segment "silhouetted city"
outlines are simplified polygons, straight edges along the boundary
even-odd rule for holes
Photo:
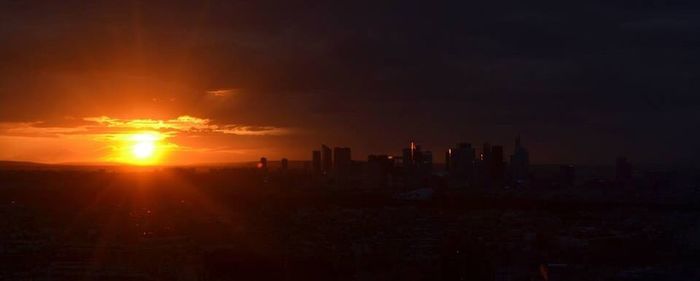
[[[5,161],[0,172],[2,204],[2,266],[0,274],[3,280],[282,280],[609,280],[681,279],[699,274],[695,261],[697,228],[692,226],[696,217],[699,179],[695,170],[685,172],[636,166],[624,157],[613,158],[609,166],[531,165],[525,139],[518,136],[511,147],[485,143],[477,150],[471,143],[461,142],[444,152],[444,163],[434,163],[432,152],[412,140],[394,154],[368,155],[366,162],[352,159],[351,148],[320,145],[305,161],[272,161],[262,156],[259,162],[224,166],[146,167],[46,165]],[[512,151],[508,162],[504,151]]]
[[[378,1],[102,0],[98,1],[0,0],[0,281],[112,280],[117,281],[331,280],[348,281],[609,281],[700,280],[700,46],[700,1]]]

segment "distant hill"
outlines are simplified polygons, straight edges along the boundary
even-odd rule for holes
[[[0,161],[0,168],[11,167],[42,167],[51,166],[51,164],[47,164],[34,162],[24,161]]]
[[[205,163],[185,165],[174,165],[138,166],[116,163],[110,163],[100,162],[92,163],[86,162],[64,163],[42,163],[26,161],[6,161],[0,160],[0,170],[89,170],[104,169],[108,170],[137,169],[164,168],[168,167],[215,168],[248,168],[256,167],[257,161],[215,163]],[[296,169],[300,169],[305,167],[308,161],[289,160],[289,168]],[[268,167],[273,168],[278,168],[282,165],[280,161],[268,161]]]
[[[101,163],[61,163],[55,164],[47,163],[43,163],[24,161],[0,161],[0,170],[64,170],[97,169],[110,167],[114,167],[116,165]]]

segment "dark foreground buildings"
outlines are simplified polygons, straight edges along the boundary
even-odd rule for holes
[[[139,173],[97,170],[0,171],[0,280],[400,280],[696,280],[700,273],[696,256],[697,250],[697,181],[678,185],[695,184],[686,192],[664,183],[662,189],[591,189],[586,187],[557,190],[538,188],[518,190],[465,188],[441,190],[431,179],[451,177],[435,170],[427,179],[405,174],[401,161],[390,155],[370,155],[365,166],[355,166],[347,185],[341,185],[330,175],[317,175],[301,169],[259,171],[253,168],[159,169]],[[572,167],[553,165],[552,175],[561,175],[560,185],[569,186],[581,177]],[[608,167],[610,178],[615,179],[615,167]],[[353,178],[354,172],[367,176]],[[492,159],[498,156],[491,146]],[[332,188],[337,186],[350,187],[344,190]],[[404,183],[416,179],[418,183]]]
[[[264,171],[252,167],[160,168],[137,172],[90,170],[0,171],[0,280],[425,280],[696,280],[700,273],[696,256],[699,249],[696,204],[699,200],[698,180],[671,185],[667,175],[655,174],[657,189],[634,186],[641,172],[624,159],[606,169],[610,181],[596,180],[592,186],[578,185],[589,171],[570,165],[551,165],[550,171],[560,189],[524,188],[515,192],[500,187],[514,187],[512,179],[523,179],[535,187],[549,187],[532,175],[540,172],[541,166],[530,166],[525,148],[518,139],[509,164],[503,160],[506,149],[498,145],[484,145],[477,158],[477,148],[462,142],[449,150],[447,171],[431,169],[431,153],[411,142],[401,155],[369,155],[366,162],[353,161],[350,148],[338,147],[331,150],[331,173],[322,174],[322,151],[314,151],[307,169],[294,169],[294,162],[280,160],[280,169],[263,157],[257,162]],[[619,179],[633,184],[635,189],[613,188]]]

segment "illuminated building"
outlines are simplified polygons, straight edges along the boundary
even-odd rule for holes
[[[421,177],[426,176],[432,172],[433,164],[433,157],[431,151],[425,151],[421,150],[421,146],[416,144],[414,141],[411,141],[408,148],[404,148],[402,151],[403,156],[402,160],[404,169],[407,174],[412,174]]]
[[[409,146],[410,152],[411,162],[415,165],[417,161],[416,162],[417,155],[417,151],[419,154],[420,148],[420,147],[416,145],[417,144],[413,141],[410,142],[410,148]]]
[[[404,148],[402,151],[403,168],[404,167],[408,169],[413,169],[417,166],[420,161],[420,146],[416,145],[415,141],[410,141],[409,146],[408,148]]]

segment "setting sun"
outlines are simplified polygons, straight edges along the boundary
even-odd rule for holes
[[[164,153],[168,146],[168,144],[163,141],[167,136],[161,133],[149,131],[123,135],[119,137],[119,155],[117,160],[120,162],[139,165],[148,165],[159,164]]]
[[[137,141],[132,148],[132,153],[135,158],[141,159],[145,159],[153,156],[155,149],[155,139],[151,135],[141,134],[134,136]]]

